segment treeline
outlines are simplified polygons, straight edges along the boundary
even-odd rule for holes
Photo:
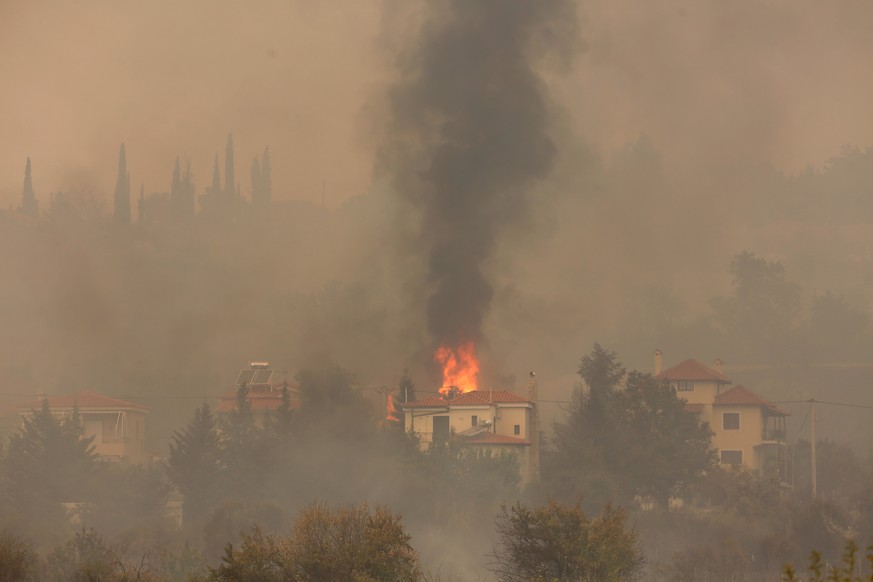
[[[501,502],[516,500],[519,494],[519,464],[514,455],[472,451],[448,444],[421,451],[416,440],[383,419],[385,410],[378,410],[341,367],[330,366],[298,374],[300,405],[293,410],[287,390],[282,407],[265,415],[252,410],[245,387],[240,389],[234,411],[218,416],[204,402],[185,426],[174,432],[167,463],[142,467],[100,462],[94,455],[77,414],[58,419],[46,408],[34,411],[10,439],[0,459],[0,522],[6,530],[33,541],[42,555],[81,527],[91,528],[116,544],[160,547],[164,540],[186,541],[202,562],[215,566],[220,563],[228,542],[237,544],[241,533],[257,523],[265,535],[285,531],[291,524],[287,519],[315,500],[344,505],[365,500],[389,506],[429,542],[423,555],[428,564],[445,562],[449,571],[457,565],[443,556],[444,551],[458,553],[478,563],[489,550],[494,534],[494,515]],[[178,530],[166,508],[168,499],[183,498],[183,526]],[[441,537],[450,530],[453,537]]]
[[[236,177],[233,135],[229,134],[226,147],[224,162],[224,184],[221,178],[219,155],[215,155],[211,185],[203,187],[203,193],[198,196],[191,170],[190,161],[186,161],[183,173],[180,158],[176,158],[169,190],[153,192],[146,196],[144,181],[140,186],[138,199],[132,189],[125,144],[120,144],[116,182],[112,200],[112,222],[119,227],[129,226],[131,222],[188,225],[196,214],[225,219],[238,217],[242,212],[245,201],[240,183]],[[61,220],[75,218],[96,221],[101,219],[102,201],[98,196],[89,201],[94,206],[88,212],[80,192],[50,192],[47,208],[42,214],[49,218]],[[254,157],[251,169],[248,205],[257,210],[264,210],[272,201],[272,168],[268,146],[261,155]],[[25,164],[24,181],[18,213],[34,218],[40,217],[40,205],[34,187],[31,160],[28,156]]]
[[[684,404],[670,387],[653,379],[651,375],[626,370],[615,353],[598,345],[582,359],[578,370],[584,386],[577,389],[566,419],[555,424],[553,442],[543,459],[543,479],[529,494],[566,501],[579,495],[590,509],[612,502],[637,509],[633,515],[647,561],[646,579],[670,581],[719,580],[777,580],[785,563],[803,564],[808,551],[816,549],[824,562],[837,563],[847,542],[873,541],[873,465],[857,456],[852,448],[825,440],[818,442],[818,495],[813,497],[810,484],[809,443],[801,441],[794,449],[796,479],[793,487],[777,472],[754,473],[717,464],[712,450],[710,429],[693,414],[683,411]],[[643,503],[652,507],[642,511]]]
[[[218,416],[204,403],[185,426],[175,432],[167,463],[143,468],[101,463],[93,455],[77,414],[58,419],[45,407],[28,416],[3,455],[1,522],[6,535],[0,541],[0,575],[15,572],[14,579],[79,580],[93,575],[103,580],[437,580],[443,575],[450,579],[490,567],[501,581],[570,575],[575,579],[597,571],[603,580],[623,580],[643,565],[636,537],[621,510],[610,508],[592,518],[577,502],[549,503],[536,507],[520,504],[518,459],[511,453],[476,452],[453,443],[437,443],[422,452],[414,435],[405,434],[399,424],[385,421],[343,369],[333,366],[299,373],[299,406],[292,407],[290,392],[282,390],[282,406],[264,415],[252,410],[245,386],[240,388],[234,411]],[[183,495],[183,527],[175,526],[164,505],[174,489]],[[412,380],[404,373],[399,383],[414,391]],[[380,504],[373,511],[361,499]]]
[[[844,365],[863,364],[873,347],[873,319],[866,304],[831,289],[806,290],[780,261],[766,258],[749,251],[743,251],[733,257],[727,269],[730,279],[730,286],[726,293],[712,297],[704,311],[689,317],[678,308],[662,312],[658,321],[640,328],[640,336],[634,343],[645,341],[673,353],[682,353],[684,346],[695,345],[698,352],[717,354],[727,361],[743,365],[786,366]]]
[[[817,548],[827,560],[837,560],[846,540],[873,539],[872,471],[845,447],[819,443],[819,497],[801,482],[793,488],[774,476],[724,468],[715,463],[708,426],[687,411],[670,386],[647,374],[627,370],[612,351],[597,345],[579,361],[580,386],[565,419],[558,421],[543,453],[541,480],[520,491],[518,462],[513,454],[477,453],[451,442],[421,450],[415,438],[390,421],[354,383],[347,371],[334,365],[299,373],[299,406],[292,406],[290,392],[283,390],[283,405],[267,415],[253,410],[242,386],[232,413],[218,415],[205,403],[173,437],[167,463],[139,468],[97,462],[75,415],[59,420],[46,409],[35,411],[3,449],[0,514],[4,530],[41,557],[49,556],[64,544],[99,543],[117,553],[129,550],[154,557],[155,569],[185,566],[215,579],[233,579],[251,567],[286,580],[319,579],[290,576],[299,559],[297,537],[314,514],[327,523],[345,519],[362,524],[373,518],[395,532],[378,540],[404,540],[415,549],[413,567],[450,577],[491,569],[504,581],[547,574],[562,581],[584,578],[555,574],[563,570],[583,572],[607,553],[616,572],[603,580],[623,580],[636,571],[653,580],[772,580],[788,562],[801,563],[810,549]],[[178,529],[165,510],[175,490],[183,500],[183,526]],[[536,540],[542,523],[562,524],[550,550]],[[363,501],[386,507],[384,514],[353,506]],[[398,382],[414,392],[415,385],[406,373]],[[563,540],[568,532],[583,532],[580,539]],[[609,543],[592,534],[600,526]],[[313,500],[339,508],[311,507]],[[131,558],[112,558],[120,565]],[[562,559],[582,562],[555,564]]]

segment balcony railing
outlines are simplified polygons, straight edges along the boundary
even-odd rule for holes
[[[784,441],[786,434],[784,428],[778,428],[768,427],[763,429],[762,434],[762,441]]]

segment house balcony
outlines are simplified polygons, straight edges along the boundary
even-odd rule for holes
[[[780,443],[785,443],[786,432],[784,427],[765,427],[762,431],[761,441],[765,442]]]

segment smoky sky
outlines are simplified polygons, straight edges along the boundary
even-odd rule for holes
[[[114,184],[119,143],[126,142],[133,189],[144,182],[146,194],[168,190],[175,157],[190,158],[197,192],[209,184],[214,154],[222,152],[228,132],[234,133],[240,183],[245,197],[249,163],[268,144],[274,157],[274,197],[321,202],[324,182],[329,208],[369,189],[374,151],[367,125],[382,115],[375,96],[396,68],[374,48],[388,23],[395,25],[391,34],[408,37],[417,27],[424,2],[377,0],[337,3],[302,0],[208,0],[135,2],[124,0],[36,0],[29,2],[0,2],[0,65],[6,90],[0,93],[0,125],[6,138],[0,145],[0,204],[19,204],[26,157],[32,158],[34,187],[43,209],[50,192],[84,187],[109,200]],[[565,125],[606,155],[645,134],[666,156],[710,168],[728,155],[740,155],[793,171],[824,162],[845,144],[865,146],[873,142],[873,116],[868,115],[873,89],[869,55],[873,53],[873,35],[868,34],[873,5],[866,1],[764,0],[756,2],[593,0],[577,3],[580,34],[586,48],[569,73],[549,82],[566,115]]]
[[[494,294],[483,268],[493,251],[497,240],[527,210],[532,185],[549,174],[557,149],[550,135],[549,101],[534,65],[549,54],[570,52],[573,38],[560,24],[572,20],[573,9],[570,2],[487,1],[483,2],[444,1],[432,3],[418,39],[401,63],[401,75],[391,94],[393,146],[415,149],[415,162],[407,156],[394,157],[397,173],[407,177],[398,184],[402,196],[421,213],[419,244],[428,277],[427,326],[437,344],[456,346],[467,340],[481,341],[483,319]],[[409,173],[408,163],[416,167]]]

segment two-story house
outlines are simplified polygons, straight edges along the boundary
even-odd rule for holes
[[[518,457],[522,484],[538,479],[539,463],[539,440],[536,401],[536,383],[532,380],[527,397],[506,390],[476,390],[460,394],[452,398],[434,397],[408,402],[402,406],[405,430],[416,434],[423,449],[429,447],[432,442],[453,439],[461,445],[494,452],[509,451]]]
[[[708,422],[713,432],[713,446],[718,450],[719,460],[724,465],[741,465],[753,470],[783,474],[786,457],[785,419],[790,414],[743,386],[739,385],[731,387],[732,381],[723,374],[721,361],[717,359],[713,369],[694,359],[686,360],[664,371],[660,371],[661,353],[655,352],[655,374],[657,378],[667,380],[675,388],[677,396],[687,402],[686,410],[700,415],[701,419]]]
[[[84,436],[88,438],[93,437],[92,443],[94,452],[101,460],[141,463],[150,460],[151,456],[145,449],[145,421],[149,410],[146,406],[110,397],[94,392],[84,392],[79,394],[63,396],[43,396],[32,402],[19,406],[19,413],[23,419],[42,409],[45,399],[52,414],[57,417],[72,415],[77,408],[84,430]]]

